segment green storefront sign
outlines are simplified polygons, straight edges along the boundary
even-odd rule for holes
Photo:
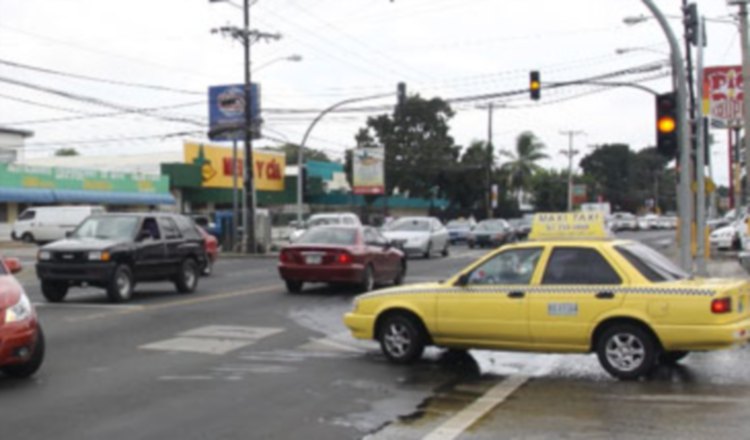
[[[0,164],[0,188],[50,189],[57,190],[72,190],[156,194],[169,194],[169,177],[160,175],[151,175],[65,168],[51,168],[9,164]]]

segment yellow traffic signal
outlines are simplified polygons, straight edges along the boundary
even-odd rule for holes
[[[541,89],[540,72],[538,71],[530,71],[529,85],[530,97],[533,100],[539,100],[540,98]]]
[[[676,123],[673,117],[669,116],[664,116],[659,119],[657,123],[657,127],[660,133],[671,133],[675,131],[676,127]]]

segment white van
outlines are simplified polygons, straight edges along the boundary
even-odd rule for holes
[[[73,231],[82,221],[90,215],[104,213],[105,211],[102,207],[94,206],[50,206],[46,207],[35,207],[29,208],[22,212],[13,226],[11,236],[12,240],[19,240],[30,243],[35,242],[47,242],[65,238],[67,232]]]

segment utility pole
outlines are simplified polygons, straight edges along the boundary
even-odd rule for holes
[[[243,29],[232,26],[225,26],[212,30],[212,34],[218,32],[238,40],[243,44],[244,52],[244,96],[245,100],[244,113],[244,144],[243,188],[244,192],[243,203],[243,239],[242,248],[245,253],[257,253],[255,230],[255,215],[256,209],[253,152],[252,139],[258,128],[255,123],[252,112],[253,105],[252,96],[251,67],[251,45],[255,42],[262,39],[268,40],[273,39],[277,40],[281,38],[281,34],[272,34],[255,31],[250,29],[250,0],[243,0]],[[214,3],[220,0],[209,0]]]
[[[486,175],[486,196],[487,218],[489,219],[493,218],[491,179],[493,160],[494,155],[492,142],[493,136],[493,112],[494,106],[491,101],[488,105],[488,123],[487,152]]]
[[[569,141],[567,150],[560,150],[560,153],[568,157],[568,170],[567,193],[567,211],[572,213],[573,207],[573,157],[580,153],[579,151],[573,149],[574,140],[575,136],[586,134],[582,131],[578,130],[569,130],[567,131],[560,131],[561,136],[562,135],[568,136]]]

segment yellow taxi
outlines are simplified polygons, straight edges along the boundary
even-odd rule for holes
[[[486,255],[445,281],[410,285],[376,291],[356,298],[351,312],[343,320],[355,338],[378,340],[386,357],[395,363],[409,363],[419,358],[427,345],[446,347],[570,353],[596,352],[603,368],[612,376],[622,379],[634,379],[647,373],[658,363],[675,363],[691,352],[719,349],[746,343],[750,337],[750,283],[740,279],[692,278],[660,253],[636,241],[611,238],[604,225],[604,218],[600,213],[536,214],[529,241],[504,246]]]

